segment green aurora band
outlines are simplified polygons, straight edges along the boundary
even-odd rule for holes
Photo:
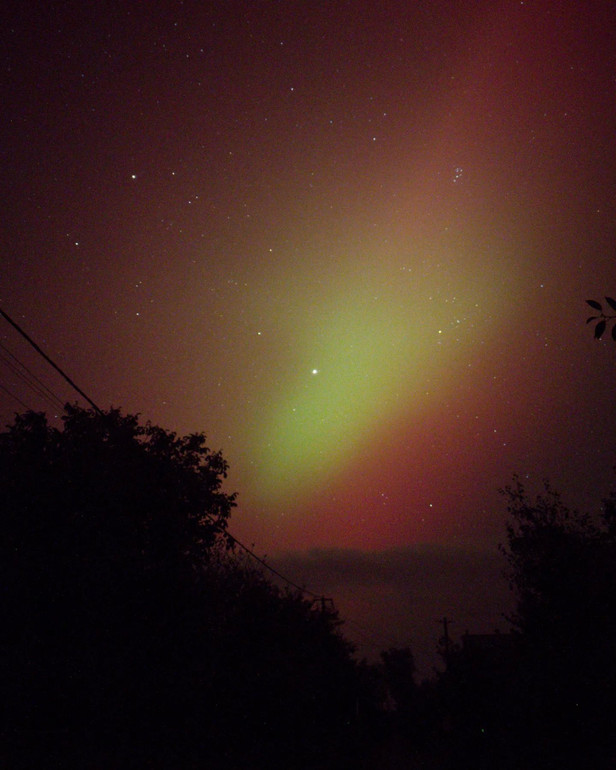
[[[354,278],[337,276],[315,301],[297,295],[295,313],[289,320],[289,339],[285,354],[288,381],[269,383],[259,395],[249,434],[254,495],[263,505],[282,504],[291,497],[297,501],[335,478],[348,467],[356,455],[384,429],[417,419],[425,410],[437,408],[446,389],[454,387],[462,367],[485,353],[484,345],[496,332],[494,320],[503,299],[503,279],[496,280],[492,272],[426,264],[421,270],[400,267],[394,282],[382,270],[357,270]]]

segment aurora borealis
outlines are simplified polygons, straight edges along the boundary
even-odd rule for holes
[[[116,405],[179,432],[204,431],[230,462],[229,487],[240,494],[230,530],[292,572],[291,579],[335,595],[343,615],[360,620],[385,645],[436,633],[433,620],[447,612],[478,631],[499,623],[498,590],[493,600],[443,585],[444,564],[479,559],[469,570],[476,577],[502,537],[504,508],[496,490],[518,473],[534,486],[547,476],[574,505],[596,507],[612,483],[616,349],[609,339],[597,344],[585,324],[584,299],[615,293],[616,199],[616,13],[610,2],[497,2],[232,1],[134,4],[9,3],[3,21],[2,249],[0,303],[99,405]],[[53,412],[49,402],[26,386],[2,358],[0,405],[5,424],[22,405]],[[64,401],[75,397],[6,327],[1,330],[4,349],[22,359]],[[392,622],[401,595],[405,622]]]

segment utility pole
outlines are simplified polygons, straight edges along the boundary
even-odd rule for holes
[[[326,614],[326,612],[332,613],[335,611],[333,599],[325,596],[323,596],[313,599],[313,606],[316,604],[320,605],[321,614]]]
[[[445,661],[447,662],[449,658],[450,647],[449,626],[453,621],[445,616],[436,622],[442,623],[443,627],[443,635],[442,639],[444,648],[444,653]]]

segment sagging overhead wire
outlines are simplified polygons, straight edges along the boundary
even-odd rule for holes
[[[52,366],[93,408],[97,413],[102,414],[102,411],[75,383],[33,340],[5,311],[0,308],[0,314],[9,324],[13,326],[24,339]]]
[[[5,351],[6,355],[0,354],[0,359],[13,373],[18,378],[22,380],[34,393],[42,398],[55,408],[63,409],[64,405],[61,399],[15,355],[0,341],[0,348]]]
[[[226,530],[224,536],[237,545],[266,569],[283,581],[303,594],[306,594],[310,596],[315,600],[321,601],[327,598],[299,585],[285,576],[266,562],[266,561],[258,556],[250,549],[242,543],[230,533]]]
[[[27,410],[32,411],[31,407],[23,401],[15,394],[10,390],[4,386],[5,385],[0,384],[0,389],[16,401],[23,407]]]

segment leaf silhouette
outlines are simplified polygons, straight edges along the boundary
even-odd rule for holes
[[[616,301],[614,298],[605,296],[606,301],[610,306],[613,310],[616,310]]]
[[[587,304],[588,304],[595,309],[601,311],[602,313],[602,305],[598,302],[594,300],[590,299],[587,299],[589,300],[586,300]]]
[[[594,331],[594,335],[595,339],[601,339],[606,327],[606,320],[602,320],[597,323],[597,324]]]
[[[600,317],[598,316],[591,316],[586,320],[586,324],[590,323],[591,321],[596,320]]]
[[[616,341],[616,325],[615,323],[612,327],[611,334],[613,340]]]

